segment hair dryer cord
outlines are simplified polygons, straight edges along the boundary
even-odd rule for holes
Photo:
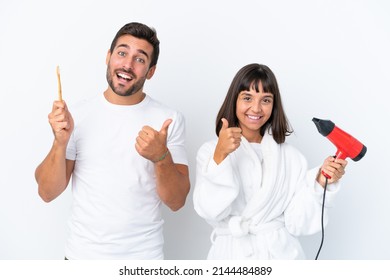
[[[317,260],[320,252],[321,251],[324,239],[324,213],[325,197],[327,188],[328,180],[328,179],[325,175],[325,183],[323,195],[322,209],[321,218],[321,226],[322,234],[321,243],[316,256],[315,259],[316,260]]]

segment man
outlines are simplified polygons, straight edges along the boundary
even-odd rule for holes
[[[159,54],[159,41],[154,30],[141,23],[129,23],[122,27],[115,36],[106,57],[108,87],[106,91],[72,108],[74,120],[64,101],[55,101],[49,119],[54,135],[54,142],[48,155],[37,168],[35,174],[39,190],[39,194],[44,201],[49,202],[59,196],[66,188],[72,176],[73,207],[69,225],[70,231],[65,251],[66,259],[163,259],[163,237],[162,232],[161,201],[175,212],[183,206],[190,187],[188,165],[184,147],[185,127],[183,115],[157,102],[143,92],[144,81],[154,75]]]

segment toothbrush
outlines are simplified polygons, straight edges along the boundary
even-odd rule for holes
[[[58,95],[59,101],[62,101],[62,90],[61,85],[60,74],[60,70],[59,66],[57,66],[56,71],[57,75],[58,87]]]

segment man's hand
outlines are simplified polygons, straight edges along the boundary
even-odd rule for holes
[[[60,145],[67,145],[69,139],[74,127],[74,122],[72,117],[66,105],[65,101],[54,101],[51,113],[47,116],[56,140]]]
[[[148,126],[144,126],[137,136],[136,141],[135,147],[138,153],[143,157],[154,162],[158,161],[167,151],[167,144],[168,126],[172,123],[172,119],[167,119],[163,124],[160,131],[155,131],[152,127]]]

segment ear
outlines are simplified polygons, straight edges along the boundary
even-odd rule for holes
[[[148,72],[146,76],[147,79],[151,79],[154,74],[156,69],[156,65],[152,66],[148,71]]]
[[[111,53],[110,48],[107,52],[106,60],[106,64],[107,66],[111,57]]]

